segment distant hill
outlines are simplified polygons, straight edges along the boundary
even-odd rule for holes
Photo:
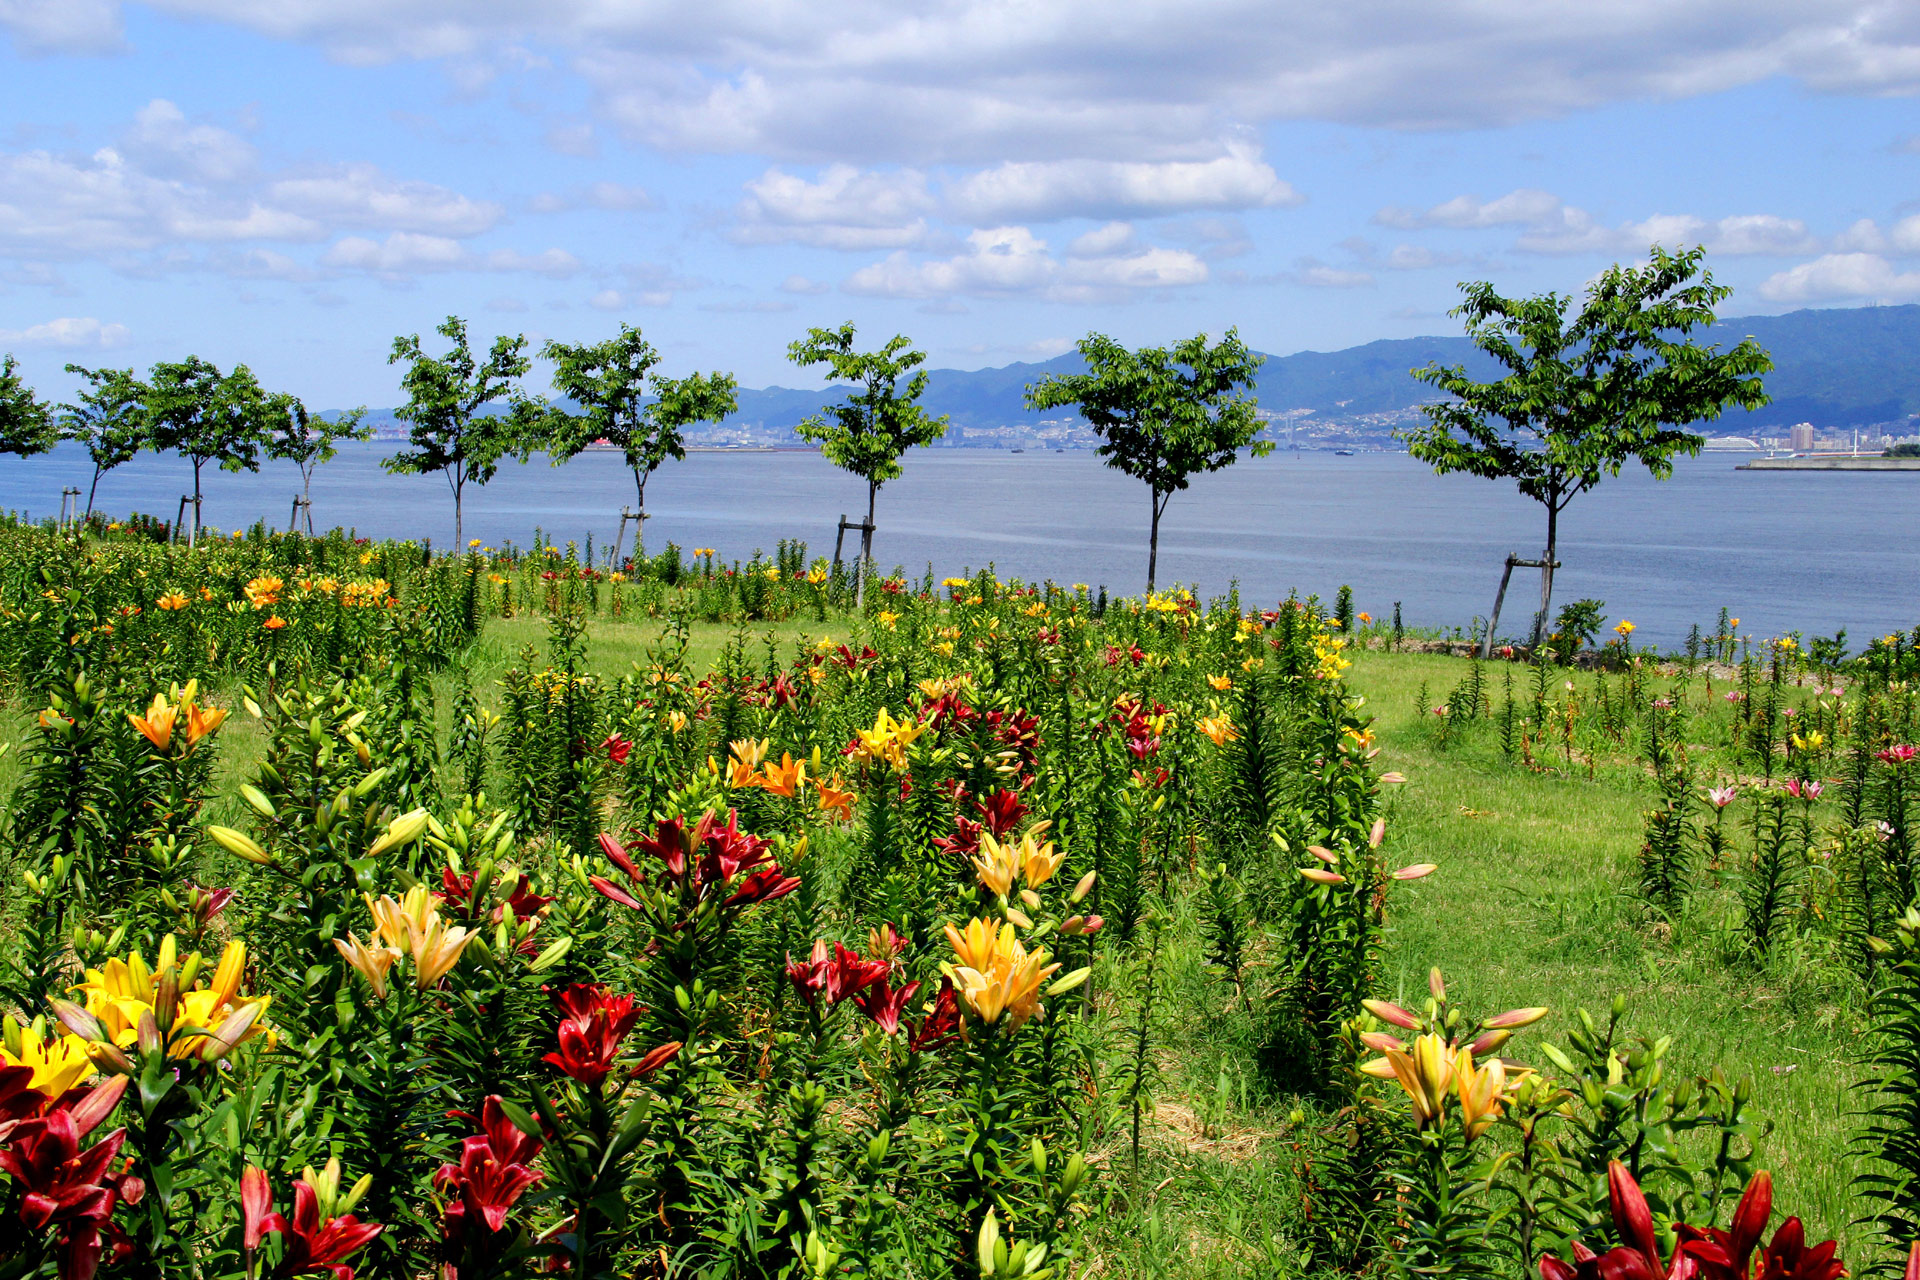
[[[1737,317],[1716,324],[1708,339],[1725,347],[1750,334],[1772,353],[1776,368],[1766,381],[1774,403],[1755,412],[1733,411],[1712,429],[1717,433],[1740,434],[1809,420],[1819,427],[1845,427],[1890,422],[1920,413],[1920,305],[1799,311],[1784,315]],[[1276,413],[1306,409],[1314,420],[1338,420],[1405,409],[1434,398],[1431,389],[1410,377],[1411,369],[1432,362],[1465,364],[1478,378],[1494,375],[1494,365],[1462,336],[1383,340],[1332,352],[1305,352],[1268,358],[1261,370],[1257,390],[1261,408]],[[933,369],[925,402],[931,412],[948,414],[957,428],[990,428],[1036,421],[1023,402],[1025,386],[1050,373],[1076,372],[1085,368],[1075,352],[1051,360],[970,371]],[[739,412],[728,423],[741,427],[781,430],[820,410],[836,393],[775,387],[741,390]]]

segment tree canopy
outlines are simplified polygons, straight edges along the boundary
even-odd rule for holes
[[[911,339],[898,334],[876,352],[855,351],[855,327],[850,321],[836,329],[812,328],[806,338],[790,344],[789,359],[800,367],[828,364],[832,380],[857,384],[846,400],[804,420],[795,429],[801,438],[818,443],[827,460],[878,487],[902,474],[900,459],[910,447],[929,445],[944,436],[949,424],[946,416],[931,417],[919,403],[928,383],[924,352],[911,349]],[[899,380],[911,373],[904,387]]]
[[[464,319],[451,315],[435,330],[453,345],[444,357],[425,354],[418,334],[395,338],[388,363],[406,363],[401,386],[409,397],[395,415],[408,424],[410,449],[387,458],[382,465],[392,474],[441,472],[449,483],[455,502],[455,542],[462,537],[462,501],[466,484],[486,485],[506,457],[528,454],[548,413],[546,405],[522,392],[516,381],[530,369],[525,335],[497,336],[484,362],[475,358]],[[507,414],[482,413],[483,408],[502,400],[509,401]]]
[[[56,443],[58,437],[53,414],[18,374],[15,358],[9,354],[0,359],[0,452],[25,457],[46,451]]]
[[[1503,378],[1478,383],[1460,366],[1427,365],[1412,374],[1450,397],[1425,407],[1426,424],[1402,433],[1411,453],[1442,474],[1458,472],[1515,482],[1520,492],[1547,507],[1548,533],[1539,634],[1550,599],[1558,515],[1573,498],[1636,460],[1658,479],[1670,476],[1675,455],[1696,455],[1705,440],[1685,427],[1717,418],[1731,405],[1753,409],[1768,403],[1761,376],[1773,368],[1769,354],[1748,338],[1724,352],[1691,340],[1692,331],[1714,324],[1716,306],[1732,293],[1704,270],[1702,248],[1671,252],[1654,245],[1645,266],[1613,265],[1588,286],[1580,310],[1569,319],[1570,296],[1552,292],[1510,300],[1485,281],[1462,285],[1465,299],[1451,314],[1466,320],[1467,336],[1508,372]]]
[[[1157,567],[1157,528],[1172,493],[1188,488],[1193,476],[1230,466],[1243,448],[1260,457],[1272,451],[1272,443],[1257,439],[1260,427],[1250,390],[1262,358],[1245,346],[1235,329],[1229,329],[1218,344],[1210,346],[1204,333],[1167,348],[1128,349],[1105,335],[1093,332],[1076,344],[1089,369],[1085,374],[1050,375],[1027,389],[1027,404],[1038,411],[1074,405],[1101,441],[1097,451],[1109,466],[1146,483],[1152,500],[1147,588],[1152,591]]]
[[[75,364],[66,364],[66,372],[79,376],[85,384],[74,402],[61,404],[60,435],[85,447],[95,467],[85,511],[91,515],[100,477],[137,456],[151,441],[145,409],[149,389],[128,369],[91,369]]]
[[[635,477],[642,510],[647,477],[668,459],[685,459],[682,428],[696,421],[720,421],[737,409],[737,382],[729,373],[693,374],[677,379],[651,373],[661,357],[639,330],[623,323],[618,336],[593,344],[546,343],[540,354],[554,363],[553,387],[580,407],[579,413],[554,412],[550,420],[549,450],[557,466],[600,439],[620,448]]]

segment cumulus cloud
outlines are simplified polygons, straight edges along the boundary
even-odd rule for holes
[[[1821,92],[1896,95],[1920,90],[1920,28],[1908,7],[1881,0],[1699,0],[1686,4],[1540,5],[1533,0],[1391,0],[1331,6],[1311,0],[1227,0],[1201,7],[1170,0],[1061,0],[1039,8],[976,0],[912,7],[856,0],[825,10],[790,0],[687,6],[552,0],[537,6],[428,0],[148,0],[152,8],[318,45],[345,62],[439,59],[454,82],[468,92],[502,70],[539,60],[531,45],[569,57],[596,94],[600,115],[635,138],[665,148],[751,153],[785,159],[997,164],[1006,160],[1198,160],[1192,140],[1293,118],[1410,129],[1485,127],[1564,114],[1614,101],[1681,98],[1784,77]],[[116,38],[118,6],[109,0],[0,0],[0,22],[28,47],[98,47]]]
[[[206,123],[191,123],[177,105],[167,99],[154,99],[136,112],[133,125],[122,140],[120,150],[151,174],[217,184],[237,182],[251,175],[256,162],[255,149],[249,142],[226,130]]]
[[[1790,256],[1816,251],[1819,243],[1802,220],[1767,214],[1744,214],[1712,219],[1691,215],[1656,215],[1639,221],[1608,225],[1550,192],[1523,187],[1488,201],[1466,194],[1422,210],[1390,205],[1374,214],[1376,224],[1405,230],[1518,228],[1516,248],[1529,253],[1556,254],[1641,252],[1655,242],[1666,246],[1703,245],[1714,255]],[[1425,259],[1421,251],[1403,246],[1406,267],[1438,264]]]
[[[119,5],[113,0],[0,0],[0,30],[10,34],[17,50],[27,54],[112,52],[121,47],[122,38]]]
[[[379,242],[365,237],[345,237],[331,244],[320,258],[323,265],[334,268],[368,272],[385,276],[403,276],[421,273],[458,270],[535,273],[561,279],[579,272],[580,262],[571,254],[557,248],[530,255],[506,248],[478,254],[452,237],[398,231]]]
[[[1543,190],[1522,188],[1485,202],[1473,196],[1461,195],[1422,211],[1394,205],[1386,207],[1375,213],[1374,221],[1383,226],[1411,230],[1435,228],[1473,229],[1515,226],[1533,228],[1543,228],[1564,222],[1567,209],[1559,197]]]
[[[879,172],[839,163],[828,167],[813,182],[773,167],[746,185],[747,196],[737,208],[733,239],[746,244],[793,243],[844,250],[909,247],[921,243],[929,233],[925,215],[935,206],[924,175],[914,170]]]
[[[1132,162],[1081,159],[1044,162],[1010,162],[960,179],[945,191],[947,205],[955,217],[979,225],[1022,219],[1044,221],[1064,217],[1116,217],[1296,205],[1304,199],[1259,157],[1258,149],[1237,143],[1219,157],[1202,161]]]
[[[0,346],[39,347],[73,350],[112,348],[123,344],[131,337],[128,327],[119,323],[104,323],[92,317],[54,319],[23,329],[0,329]]]
[[[368,227],[443,236],[468,237],[489,230],[500,221],[504,211],[496,203],[474,200],[437,184],[393,178],[371,165],[356,164],[274,181],[266,189],[267,198],[276,206],[303,211],[309,217],[335,226]]]
[[[1886,258],[1875,253],[1853,252],[1828,254],[1772,275],[1759,286],[1760,296],[1777,303],[1804,303],[1845,300],[1892,303],[1920,300],[1920,271],[1900,271]]]
[[[999,296],[1033,296],[1052,301],[1085,302],[1122,298],[1137,291],[1195,285],[1208,279],[1205,261],[1188,251],[1158,247],[1129,247],[1120,239],[1090,246],[1111,252],[1089,254],[1058,258],[1028,228],[1015,226],[977,230],[970,234],[962,252],[946,259],[914,260],[903,250],[853,273],[842,286],[850,293],[900,298],[941,298],[956,295]]]

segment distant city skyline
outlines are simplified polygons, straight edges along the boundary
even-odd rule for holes
[[[464,314],[481,342],[502,331],[581,341],[636,323],[667,356],[662,370],[730,369],[748,386],[818,384],[783,358],[805,327],[854,320],[873,343],[905,331],[938,367],[977,368],[1055,356],[1092,328],[1136,345],[1237,326],[1251,346],[1280,354],[1460,330],[1446,315],[1461,279],[1490,278],[1511,292],[1575,291],[1605,264],[1642,255],[1648,243],[1704,243],[1736,315],[1920,300],[1920,19],[1893,3],[1603,3],[1551,11],[1517,1],[1356,4],[997,3],[665,6],[593,0],[527,5],[447,0],[0,0],[0,342],[44,394],[66,395],[65,362],[141,366],[193,352],[327,407],[397,400],[391,338]]]

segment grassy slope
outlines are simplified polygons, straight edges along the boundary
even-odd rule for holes
[[[1576,1007],[1603,1014],[1616,992],[1630,997],[1634,1029],[1673,1036],[1671,1071],[1694,1076],[1717,1066],[1754,1077],[1756,1116],[1777,1126],[1763,1148],[1763,1163],[1776,1173],[1779,1204],[1802,1215],[1815,1239],[1849,1232],[1849,1049],[1861,1026],[1857,992],[1805,972],[1792,956],[1777,960],[1763,973],[1725,956],[1709,934],[1723,905],[1711,896],[1670,935],[1626,895],[1651,785],[1630,765],[1569,774],[1528,771],[1505,761],[1487,724],[1439,743],[1432,724],[1416,722],[1415,692],[1424,682],[1437,700],[1462,677],[1464,659],[1366,652],[1348,677],[1377,719],[1382,766],[1409,777],[1392,801],[1389,848],[1399,862],[1436,861],[1439,873],[1396,890],[1388,981],[1408,1001],[1422,997],[1429,965],[1441,966],[1456,997],[1484,1010],[1547,1003],[1555,1014],[1509,1050],[1524,1059],[1541,1038],[1560,1040]],[[1156,1036],[1164,1047],[1139,1218],[1101,1224],[1100,1271],[1115,1274],[1243,1275],[1290,1272],[1289,1220],[1294,1208],[1286,1100],[1259,1101],[1249,1065],[1253,1047],[1223,1031],[1228,992],[1204,970],[1192,912],[1175,903],[1162,970]],[[523,645],[543,646],[545,627],[537,618],[492,624],[470,667],[482,703]],[[662,633],[659,624],[600,622],[593,628],[588,665],[607,676],[625,672]],[[232,786],[249,774],[262,745],[253,721],[240,714],[223,735],[222,772],[211,820],[238,821]],[[1103,1075],[1110,1090],[1135,987],[1125,974],[1103,974],[1109,1020]],[[1115,1112],[1093,1139],[1113,1170],[1125,1177],[1124,1118]],[[722,626],[696,626],[691,655],[696,671],[711,665],[733,632]],[[783,655],[802,637],[832,632],[834,624],[795,623],[773,629]],[[12,752],[0,758],[0,787],[12,788],[17,768]],[[764,632],[754,632],[748,646],[758,660]]]
[[[1845,1153],[1854,1106],[1849,1047],[1862,1026],[1858,995],[1837,979],[1821,979],[1795,956],[1781,956],[1764,972],[1727,957],[1711,936],[1719,903],[1709,893],[1675,930],[1649,924],[1644,908],[1622,892],[1632,884],[1643,811],[1654,803],[1651,782],[1630,767],[1602,768],[1591,782],[1580,767],[1572,774],[1534,773],[1505,761],[1489,724],[1440,748],[1430,725],[1416,725],[1416,690],[1425,681],[1438,699],[1464,675],[1465,660],[1432,656],[1364,654],[1349,677],[1376,717],[1384,767],[1401,770],[1410,780],[1393,804],[1391,846],[1401,861],[1436,861],[1441,870],[1400,897],[1392,941],[1393,979],[1410,998],[1422,995],[1428,965],[1442,966],[1452,991],[1481,1008],[1552,1005],[1554,1017],[1521,1037],[1511,1052],[1525,1059],[1528,1040],[1558,1040],[1577,1007],[1602,1017],[1616,992],[1629,996],[1631,1025],[1647,1035],[1671,1035],[1670,1072],[1697,1076],[1717,1067],[1754,1078],[1754,1115],[1777,1126],[1762,1146],[1762,1163],[1776,1174],[1777,1203],[1803,1216],[1814,1239],[1848,1235],[1850,1162]]]

